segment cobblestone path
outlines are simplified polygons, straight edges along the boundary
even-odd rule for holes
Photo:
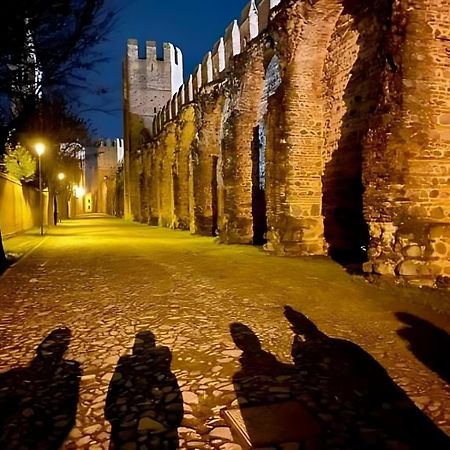
[[[71,221],[51,230],[43,244],[0,278],[0,448],[137,449],[206,449],[239,450],[220,410],[240,407],[248,433],[256,443],[261,433],[252,422],[255,416],[268,421],[261,427],[271,428],[268,405],[291,404],[294,398],[305,413],[304,424],[294,431],[304,435],[305,445],[291,442],[290,431],[274,440],[270,448],[295,449],[428,449],[449,448],[445,432],[450,435],[449,372],[449,314],[435,312],[425,304],[450,304],[450,294],[409,288],[370,285],[362,278],[348,275],[341,267],[326,259],[277,258],[252,247],[218,245],[212,239],[110,219],[94,219]]]

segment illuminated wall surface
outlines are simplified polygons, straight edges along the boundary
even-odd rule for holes
[[[39,191],[28,186],[24,186],[16,179],[5,174],[0,173],[0,225],[3,237],[14,234],[39,226],[40,222],[39,205]],[[43,210],[47,211],[48,194],[44,191],[44,205]],[[47,214],[44,214],[44,224],[47,225]]]
[[[172,71],[167,70],[160,81],[167,89],[168,98],[155,109],[152,84],[146,84],[142,67],[151,68],[152,60],[139,60],[140,85],[132,84],[137,75],[133,65],[138,42],[129,42],[125,68],[125,213],[136,220],[219,237],[225,243],[265,243],[265,249],[282,255],[329,255],[342,260],[363,262],[366,273],[395,276],[420,285],[447,285],[450,274],[450,0],[361,0],[273,1],[265,0],[248,4],[239,21],[233,21],[196,70],[174,95]]]
[[[112,215],[116,214],[116,210],[114,206],[114,202],[116,179],[117,170],[123,159],[123,151],[122,140],[118,139],[114,140],[107,140],[99,142],[97,146],[86,148],[86,155],[85,172],[86,194],[83,207],[86,212],[100,213],[104,213]]]

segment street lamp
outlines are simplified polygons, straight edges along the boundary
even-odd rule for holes
[[[35,146],[35,149],[38,156],[39,176],[39,181],[40,203],[40,233],[42,237],[43,235],[43,200],[42,179],[41,158],[41,157],[45,151],[45,145],[41,143],[37,143]]]

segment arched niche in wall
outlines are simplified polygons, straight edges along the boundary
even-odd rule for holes
[[[389,22],[392,10],[392,0],[358,1],[343,1],[344,7],[329,42],[322,81],[325,88],[324,103],[325,122],[324,127],[324,171],[322,179],[323,187],[323,199],[324,233],[330,256],[345,264],[363,263],[366,258],[369,236],[369,231],[363,215],[363,201],[364,191],[362,177],[364,141],[369,131],[374,113],[379,103],[382,92],[382,75],[386,59],[383,53],[383,42],[385,38],[385,24]]]

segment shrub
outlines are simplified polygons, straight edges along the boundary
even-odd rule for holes
[[[36,160],[26,148],[19,144],[15,147],[8,147],[6,153],[4,160],[5,164],[6,172],[20,180],[25,181],[29,181],[33,179],[36,171]]]

